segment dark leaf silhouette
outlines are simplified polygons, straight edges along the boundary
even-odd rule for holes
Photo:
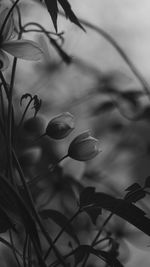
[[[91,254],[95,255],[96,256],[108,264],[113,267],[123,267],[123,265],[118,261],[120,260],[118,260],[108,252],[107,252],[100,250],[95,249],[90,246],[86,245],[82,245],[80,246],[76,249],[74,253],[75,259],[75,263],[76,265],[80,263],[84,259],[86,255]]]
[[[141,189],[141,186],[137,183],[133,183],[133,184],[125,189],[125,191],[129,191],[130,192]]]
[[[100,207],[110,211],[115,214],[119,216],[127,221],[142,231],[146,234],[150,236],[150,219],[145,216],[146,215],[145,212],[133,204],[128,202],[128,201],[121,199],[117,199],[104,193],[95,193],[93,204]]]
[[[75,24],[83,30],[85,31],[85,30],[81,24],[80,23],[73,11],[71,7],[71,6],[67,0],[45,0],[46,8],[47,6],[48,12],[49,12],[53,22],[56,32],[57,32],[57,25],[58,9],[58,4],[56,3],[60,2],[59,3],[62,7],[65,13],[66,17],[66,18],[70,18],[68,19]]]
[[[145,193],[141,186],[137,183],[135,183],[133,184],[126,189],[125,191],[130,191],[125,195],[124,199],[127,201],[132,202],[136,202],[141,199],[145,197],[146,194]]]
[[[48,10],[50,14],[51,18],[53,22],[53,24],[55,28],[55,29],[57,33],[57,21],[58,11],[57,0],[45,0],[45,3]]]
[[[145,179],[145,183],[144,187],[150,188],[150,176],[149,176]]]
[[[128,192],[125,196],[124,199],[129,202],[138,202],[136,201],[140,200],[145,197],[146,194],[142,188],[140,190],[132,192]]]
[[[58,0],[58,1],[62,7],[65,13],[67,19],[68,17],[69,19],[69,20],[78,26],[83,30],[85,31],[85,30],[81,24],[80,23],[73,11],[72,12],[71,6],[67,0]]]
[[[50,209],[46,209],[48,210],[43,210],[39,212],[40,216],[44,219],[50,219],[52,220],[63,229],[64,229],[65,232],[74,239],[77,244],[81,244],[80,243],[78,239],[77,235],[76,235],[72,225],[70,224],[68,219],[65,215],[60,212],[56,210]]]

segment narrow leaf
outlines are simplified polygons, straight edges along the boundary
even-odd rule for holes
[[[134,191],[140,189],[142,187],[137,183],[133,183],[133,184],[125,189],[125,191]]]
[[[142,231],[146,234],[150,236],[150,219],[145,216],[146,215],[145,212],[133,204],[128,202],[125,200],[121,199],[117,199],[104,193],[95,193],[93,204],[96,206],[100,206],[100,207],[110,211],[115,214],[119,216],[127,221]]]
[[[75,235],[75,230],[74,230],[72,225],[69,223],[69,219],[63,214],[60,212],[56,210],[50,209],[46,209],[48,210],[43,210],[39,212],[40,216],[44,219],[50,219],[52,220],[58,225],[62,228],[64,228],[64,231],[70,236],[74,239],[77,244],[80,244],[79,240],[76,234]]]
[[[55,28],[55,29],[57,33],[57,21],[58,11],[57,0],[45,0],[45,3],[49,13],[53,22],[53,24]]]
[[[137,190],[130,192],[129,192],[125,195],[124,199],[129,202],[138,202],[136,201],[140,200],[146,196],[146,194],[142,188],[140,190],[136,191]]]
[[[58,1],[62,7],[65,13],[67,19],[68,17],[69,19],[69,20],[78,26],[84,31],[85,31],[85,30],[81,24],[80,23],[76,16],[72,10],[71,6],[67,0],[58,0]]]

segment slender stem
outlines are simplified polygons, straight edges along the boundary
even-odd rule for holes
[[[9,230],[9,234],[10,240],[11,243],[14,256],[19,267],[21,267],[21,265],[19,261],[16,253],[15,246],[13,240],[13,238],[11,230]]]
[[[19,123],[18,128],[20,128],[23,122],[28,109],[30,105],[33,100],[32,98],[31,98],[26,107],[23,114]]]
[[[4,28],[9,18],[9,17],[11,14],[13,10],[20,0],[15,0],[17,1],[13,4],[5,18],[1,28],[0,31],[0,37],[2,35]]]
[[[70,64],[72,60],[72,58],[57,44],[56,40],[49,36],[49,35],[43,26],[37,23],[33,22],[28,22],[30,23],[26,23],[23,28],[24,29],[28,26],[32,25],[36,26],[42,30],[45,35],[46,35],[50,42],[57,51],[58,53],[67,64]]]
[[[12,156],[12,148],[11,150],[12,143],[12,104],[13,90],[15,77],[15,73],[17,64],[17,58],[14,58],[12,69],[11,79],[9,93],[8,111],[8,127],[7,129],[8,133],[7,131],[8,145],[8,159],[9,165],[10,177],[13,177],[13,173]],[[13,180],[12,183],[14,182]]]
[[[127,64],[132,72],[136,77],[139,81],[148,97],[150,100],[150,86],[147,82],[143,76],[133,63],[129,58],[125,52],[112,36],[106,32],[106,31],[99,27],[83,19],[79,18],[79,21],[86,26],[99,34],[105,38],[116,50],[124,60]],[[63,12],[59,11],[59,13],[63,16],[65,16]]]
[[[64,267],[66,267],[66,264],[63,258],[58,250],[53,243],[52,239],[51,238],[47,232],[41,221],[41,219],[34,205],[34,203],[30,192],[26,183],[24,175],[21,167],[16,155],[15,151],[14,150],[12,151],[13,155],[14,161],[16,165],[18,171],[23,185],[27,196],[30,203],[33,214],[45,238],[50,245],[53,249],[56,256]]]
[[[56,164],[49,166],[47,171],[40,174],[36,176],[30,181],[29,180],[28,185],[32,186],[33,185],[39,181],[40,181],[42,176],[47,177],[50,173],[50,172],[54,171],[54,170],[61,161],[68,157],[68,154],[64,156],[56,162]],[[42,135],[43,136],[46,134]]]
[[[10,243],[4,239],[5,238],[0,237],[0,242],[2,243],[13,251],[15,248],[15,251],[18,255],[18,257],[19,255],[22,260],[22,255],[16,248],[11,245],[11,243]]]
[[[23,261],[24,267],[26,267],[27,266],[26,261],[26,255],[28,240],[28,234],[26,231],[25,236],[25,238],[23,250]]]
[[[61,236],[67,227],[78,215],[81,211],[79,208],[76,213],[69,219],[68,220],[68,221],[64,227],[62,227],[62,228],[53,241],[53,244],[55,244]],[[46,253],[44,257],[44,260],[46,260],[50,253],[52,249],[52,247],[50,247]]]

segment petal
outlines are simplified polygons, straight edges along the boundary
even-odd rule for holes
[[[43,56],[43,52],[41,48],[39,47],[37,43],[29,40],[11,40],[13,41],[4,42],[2,45],[2,49],[9,53],[15,57],[27,60],[35,60],[33,61],[40,60]]]
[[[8,40],[11,36],[14,29],[14,24],[13,17],[14,16],[10,15],[4,27],[2,34],[2,40],[4,41]],[[0,30],[8,13],[9,9],[7,8],[5,8],[0,14]]]
[[[2,71],[6,69],[7,67],[8,69],[9,63],[9,59],[7,55],[6,56],[6,52],[5,54],[1,49],[0,51],[0,61],[2,61],[2,67],[0,69]]]

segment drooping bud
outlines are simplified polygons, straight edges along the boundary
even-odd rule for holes
[[[91,136],[89,131],[86,131],[77,136],[71,143],[68,150],[68,156],[76,160],[81,161],[86,161],[91,159],[98,155],[100,151],[99,148],[98,144],[98,140],[94,138]]]
[[[74,128],[74,126],[73,115],[68,112],[65,112],[53,118],[48,124],[47,129],[46,127],[46,132],[45,134],[50,137],[54,139],[62,139],[66,137],[71,133]]]

